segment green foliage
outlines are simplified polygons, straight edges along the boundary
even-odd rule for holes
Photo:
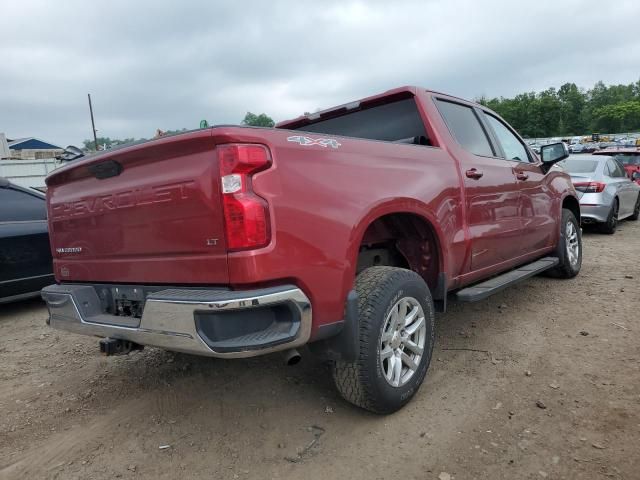
[[[605,105],[593,111],[594,124],[600,131],[607,132],[622,132],[631,131],[637,129],[640,124],[640,100],[632,100],[610,105]]]
[[[273,119],[264,113],[257,115],[251,112],[247,112],[244,118],[241,123],[244,125],[252,126],[267,127],[274,127],[275,123]]]
[[[540,137],[567,136],[586,134],[593,132],[612,133],[635,131],[640,130],[640,80],[628,85],[606,85],[601,81],[596,83],[592,89],[585,91],[579,88],[573,83],[566,83],[558,89],[550,88],[539,93],[531,92],[519,94],[512,98],[480,98],[478,102],[494,110],[524,136],[532,138]]]

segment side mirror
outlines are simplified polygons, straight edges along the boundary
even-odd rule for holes
[[[546,173],[555,164],[565,159],[569,156],[569,152],[568,148],[566,144],[562,142],[550,144],[545,145],[540,148],[540,154],[543,164],[543,169]]]
[[[84,152],[78,148],[72,145],[66,147],[63,153],[55,157],[59,160],[64,161],[70,161],[75,160],[84,156]]]
[[[633,181],[637,181],[640,180],[640,171],[634,171],[632,174],[632,179]]]

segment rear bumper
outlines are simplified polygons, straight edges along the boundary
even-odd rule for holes
[[[609,205],[586,205],[580,204],[580,210],[581,218],[584,223],[601,223],[606,222],[611,208]]]
[[[49,310],[49,323],[51,327],[80,334],[125,340],[140,344],[199,355],[228,358],[250,357],[301,346],[307,343],[311,334],[312,314],[310,301],[300,289],[290,285],[250,291],[234,291],[215,289],[189,289],[171,288],[155,291],[146,296],[143,313],[140,319],[104,313],[98,292],[93,285],[51,285],[41,291]]]

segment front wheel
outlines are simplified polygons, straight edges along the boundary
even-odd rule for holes
[[[578,274],[581,268],[582,258],[582,239],[580,226],[575,216],[571,210],[567,209],[563,209],[562,214],[560,235],[555,255],[559,260],[559,264],[548,272],[550,275],[558,278],[573,278]]]
[[[334,365],[333,376],[337,389],[346,400],[360,407],[379,414],[393,413],[408,403],[422,383],[429,365],[434,343],[434,309],[431,295],[425,281],[413,271],[393,267],[372,267],[363,271],[356,280],[359,312],[359,355],[355,362],[336,361]]]

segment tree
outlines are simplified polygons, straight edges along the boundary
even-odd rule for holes
[[[257,115],[251,112],[247,112],[244,118],[241,123],[244,125],[252,126],[265,127],[274,127],[275,123],[273,119],[264,113]]]
[[[619,103],[612,105],[606,105],[597,109],[593,113],[593,125],[599,130],[606,132],[627,132],[640,129],[640,100],[633,100],[625,102]]]
[[[558,93],[558,97],[560,101],[560,119],[564,128],[562,134],[575,135],[582,133],[586,130],[586,126],[584,120],[585,94],[579,90],[577,86],[573,83],[566,83],[559,88]]]
[[[540,137],[565,136],[579,135],[595,131],[606,133],[628,132],[640,129],[640,121],[637,114],[640,103],[640,81],[625,85],[606,85],[599,80],[590,90],[583,91],[575,83],[566,83],[558,89],[550,88],[538,93],[532,92],[519,94],[512,98],[503,97],[490,99],[483,97],[477,101],[497,112],[525,137]]]
[[[539,113],[541,122],[544,127],[543,129],[545,137],[549,136],[560,135],[562,134],[561,116],[560,117],[561,108],[560,101],[558,98],[556,90],[553,87],[543,91],[538,95],[539,105]]]

